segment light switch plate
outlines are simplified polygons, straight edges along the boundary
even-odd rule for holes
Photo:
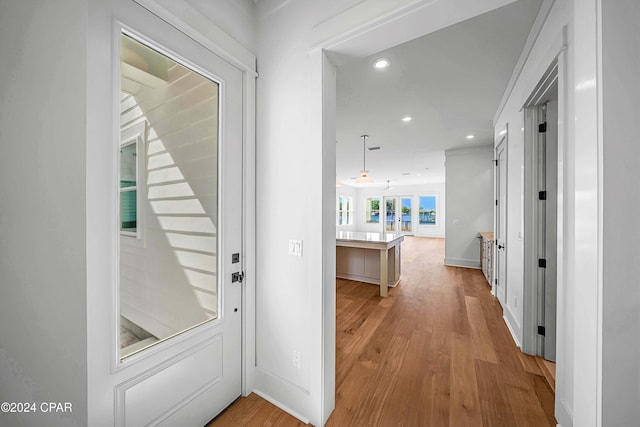
[[[303,244],[302,240],[289,240],[288,249],[288,254],[294,256],[302,256],[302,244]]]

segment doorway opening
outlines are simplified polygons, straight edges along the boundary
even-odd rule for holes
[[[506,132],[495,149],[496,169],[496,175],[495,180],[496,184],[495,233],[494,265],[492,270],[495,272],[494,281],[492,285],[494,295],[497,297],[503,307],[507,304],[506,268],[507,262],[506,240],[507,222],[507,208],[508,204],[507,197],[507,175],[508,167],[507,144],[507,138],[508,132]]]
[[[528,302],[525,306],[525,320],[523,340],[523,351],[543,358],[554,363],[556,359],[556,342],[558,267],[558,64],[555,60],[545,74],[525,105],[525,170],[524,217],[525,233],[524,256],[524,282],[525,296]]]
[[[406,235],[414,235],[414,230],[412,215],[413,211],[412,207],[413,203],[413,198],[410,196],[384,196],[385,216],[385,232]]]

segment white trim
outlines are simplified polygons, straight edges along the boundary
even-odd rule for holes
[[[554,5],[556,0],[544,0],[544,2],[541,6],[537,17],[533,24],[522,52],[515,66],[511,77],[493,120],[494,127],[496,126],[499,118],[502,114],[507,103],[512,94],[514,88],[519,79],[522,72],[528,60],[532,50],[536,43],[544,25],[546,22]]]
[[[604,268],[603,252],[604,242],[603,232],[604,202],[604,149],[603,86],[602,31],[602,0],[596,0],[595,16],[596,20],[596,53],[596,97],[597,105],[596,110],[597,118],[596,122],[597,132],[597,217],[597,243],[596,247],[597,263],[597,292],[596,305],[597,309],[596,318],[597,332],[595,346],[596,362],[596,426],[602,426],[603,420],[603,326],[604,322],[603,318]]]
[[[456,148],[445,150],[445,156],[447,157],[451,156],[464,155],[470,154],[478,152],[485,152],[490,147],[493,151],[494,145],[490,144],[484,144],[479,146],[469,147]]]
[[[573,427],[573,414],[565,399],[558,398],[557,389],[557,383],[556,384],[556,389],[555,412],[555,416],[558,422],[558,426],[564,425],[568,427]],[[557,375],[555,380],[557,381]]]
[[[444,258],[444,263],[446,266],[457,267],[476,269],[481,269],[481,264],[479,260],[458,259],[456,258]]]
[[[568,166],[569,152],[569,121],[568,72],[569,62],[567,49],[563,49],[557,58],[558,66],[558,133],[557,138],[558,160],[557,228],[557,294],[556,307],[566,307],[567,291],[570,285],[568,267],[569,263],[566,259],[569,249],[569,221],[564,219],[570,210],[569,203],[569,174],[574,171]],[[566,310],[557,308],[556,314],[556,382],[555,395],[556,419],[568,427],[572,426],[573,415],[570,404],[566,401],[567,384],[565,379],[568,368],[574,366],[567,358],[568,348],[574,344],[566,339],[566,333],[569,329]],[[568,46],[568,28],[565,24],[562,29],[563,39],[563,45]],[[564,334],[557,333],[561,330]]]
[[[203,46],[221,58],[245,72],[256,77],[256,56],[249,51],[201,13],[192,7],[184,0],[174,0],[161,4],[156,0],[133,0],[138,4]]]
[[[501,277],[498,262],[498,236],[499,232],[498,225],[499,210],[502,205],[506,206],[505,213],[504,223],[505,235],[501,236],[504,249],[504,275],[508,277],[508,248],[507,244],[508,228],[509,221],[508,220],[509,181],[508,176],[509,154],[508,144],[509,138],[509,123],[505,123],[506,133],[499,138],[494,149],[494,161],[499,161],[499,148],[504,145],[505,158],[506,162],[505,171],[505,196],[506,200],[503,201],[499,199],[499,163],[497,168],[494,168],[493,174],[494,184],[494,200],[498,201],[498,205],[494,205],[494,238],[495,242],[492,257],[492,267],[494,282],[491,284],[492,292],[499,301],[499,295],[497,291],[498,283],[504,287],[504,306],[508,305],[507,301],[508,294],[507,277]],[[499,304],[503,305],[502,300]]]
[[[248,396],[254,388],[255,384],[256,350],[256,232],[256,159],[255,104],[256,78],[255,74],[245,71],[243,75],[244,88],[243,113],[243,166],[244,170],[243,185],[244,200],[243,221],[243,237],[241,257],[243,269],[245,276],[243,281],[242,304],[242,343],[242,396]]]
[[[274,398],[258,389],[254,389],[252,392],[264,399],[281,409],[293,416],[305,424],[309,424],[310,420],[302,415],[296,411],[290,408]]]
[[[533,105],[523,109],[525,131],[524,135],[523,164],[524,169],[522,187],[524,191],[522,195],[523,206],[522,213],[524,219],[523,240],[523,264],[522,268],[523,294],[522,308],[523,312],[522,349],[525,353],[535,355],[537,351],[538,332],[537,332],[538,316],[537,312],[538,304],[537,292],[538,288],[537,279],[538,275],[537,237],[538,225],[537,221],[538,213],[536,208],[538,183],[537,156],[536,148],[538,145],[537,141],[538,111],[537,106]]]
[[[517,347],[521,349],[521,344],[516,334],[513,329],[509,320],[509,319],[506,314],[504,316],[503,314],[503,319],[515,343]]]

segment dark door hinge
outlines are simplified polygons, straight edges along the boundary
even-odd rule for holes
[[[494,162],[494,163],[497,168],[498,164],[498,160],[497,159],[492,161]]]
[[[538,334],[544,336],[545,336],[545,327],[543,326],[538,326],[537,329]]]
[[[541,268],[546,268],[546,259],[538,259],[538,267]]]
[[[538,195],[538,199],[541,200],[547,200],[547,191],[539,191]]]
[[[540,123],[538,126],[538,132],[543,133],[547,131],[547,124],[545,121],[544,123]]]
[[[498,200],[495,200],[495,205],[498,206]]]

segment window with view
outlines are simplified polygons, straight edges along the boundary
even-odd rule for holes
[[[380,219],[380,198],[376,197],[366,198],[366,223],[379,223]]]
[[[119,182],[120,190],[120,230],[122,234],[134,236],[138,236],[138,159],[139,143],[140,137],[139,136],[124,142],[120,147],[120,177]]]
[[[424,225],[435,225],[437,216],[436,201],[436,196],[420,196],[419,211],[419,224]]]
[[[353,218],[353,202],[351,197],[343,196],[339,196],[338,201],[337,214],[337,225],[351,225]]]

